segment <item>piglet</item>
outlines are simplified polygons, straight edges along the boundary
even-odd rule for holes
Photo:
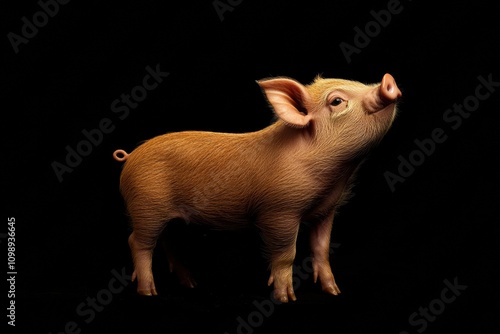
[[[129,154],[123,150],[117,150],[112,154],[117,161],[125,161],[120,180],[120,187],[133,228],[129,241],[134,264],[133,279],[138,281],[138,293],[145,295],[157,295],[152,270],[152,254],[160,235],[170,220],[179,219],[224,229],[234,229],[253,226],[259,229],[265,245],[270,265],[269,285],[274,284],[273,296],[278,301],[296,300],[292,282],[292,267],[296,252],[296,241],[300,223],[306,221],[312,225],[310,238],[313,260],[313,277],[315,282],[319,279],[324,292],[335,295],[340,293],[329,264],[329,248],[333,219],[336,211],[348,196],[353,176],[369,150],[382,139],[390,127],[396,114],[396,101],[402,95],[391,74],[384,74],[381,83],[368,85],[353,81],[317,77],[312,84],[305,85],[286,77],[269,78],[257,81],[277,117],[274,123],[259,131],[239,134],[191,131],[164,134],[145,142]],[[182,273],[182,282],[189,287],[195,285],[187,270],[173,256],[169,255],[171,269]]]

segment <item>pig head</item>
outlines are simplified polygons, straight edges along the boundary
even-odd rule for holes
[[[122,150],[114,151],[115,160],[125,161],[120,180],[120,187],[131,220],[133,231],[129,238],[134,265],[133,280],[138,279],[138,293],[146,295],[157,295],[152,270],[152,254],[159,236],[168,222],[177,219],[228,229],[254,226],[259,229],[265,245],[270,265],[269,285],[274,284],[274,298],[282,302],[296,299],[292,283],[292,267],[296,252],[295,245],[300,223],[307,220],[312,226],[310,238],[315,282],[319,279],[323,290],[336,296],[340,292],[330,268],[329,249],[333,218],[338,207],[345,201],[356,169],[371,147],[379,142],[391,126],[396,113],[396,102],[401,94],[392,75],[384,74],[381,83],[369,85],[347,80],[317,78],[308,86],[289,78],[272,78],[257,81],[277,117],[277,121],[264,129],[255,132],[238,134],[191,131],[171,133],[156,137],[142,144],[129,154]],[[176,273],[183,284],[194,288],[195,282],[187,269],[169,252],[170,269]]]

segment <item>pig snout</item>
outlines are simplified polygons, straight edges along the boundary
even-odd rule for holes
[[[394,103],[402,94],[397,85],[394,78],[389,74],[388,73],[383,76],[383,77],[382,81],[379,87],[379,93],[381,98],[389,103]]]
[[[381,83],[378,86],[374,87],[370,93],[366,96],[365,100],[365,104],[366,110],[370,113],[375,113],[382,110],[386,107],[396,102],[398,98],[402,96],[402,94],[397,85],[395,79],[388,73],[383,76]]]

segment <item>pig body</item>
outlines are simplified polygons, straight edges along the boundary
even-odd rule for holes
[[[274,285],[274,297],[282,302],[295,299],[292,282],[292,267],[295,256],[295,244],[300,223],[307,220],[312,226],[310,238],[313,257],[314,280],[320,279],[323,290],[334,295],[340,293],[330,268],[329,259],[330,235],[335,211],[349,193],[349,186],[356,169],[370,148],[380,140],[389,128],[396,112],[395,101],[401,94],[392,77],[386,74],[379,85],[367,85],[346,80],[317,78],[311,85],[305,86],[289,78],[266,79],[258,82],[279,119],[268,127],[256,132],[237,134],[191,131],[166,134],[154,138],[141,145],[129,154],[121,150],[115,151],[114,158],[125,162],[119,185],[132,222],[133,231],[129,238],[135,269],[132,279],[138,279],[138,292],[147,295],[157,295],[152,272],[152,253],[158,238],[169,221],[178,219],[224,229],[233,229],[255,225],[260,231],[269,257],[271,274],[268,283]],[[169,259],[172,270],[182,273],[181,283],[194,287],[194,281],[183,266],[170,254]]]

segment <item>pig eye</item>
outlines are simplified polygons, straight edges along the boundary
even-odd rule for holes
[[[331,103],[329,103],[333,106],[337,106],[341,104],[344,100],[342,98],[338,98],[338,97],[334,99],[333,99]]]

